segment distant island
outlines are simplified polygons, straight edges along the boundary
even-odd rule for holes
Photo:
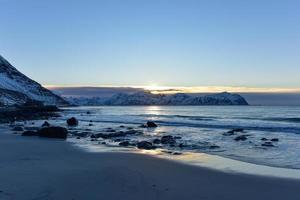
[[[122,106],[145,105],[168,105],[173,106],[196,105],[249,105],[247,101],[241,96],[237,94],[233,94],[226,92],[215,94],[200,96],[194,96],[182,93],[172,94],[169,95],[165,94],[154,94],[149,91],[141,91],[131,94],[121,93],[113,95],[112,97],[70,97],[66,98],[70,103],[74,105],[87,106]]]

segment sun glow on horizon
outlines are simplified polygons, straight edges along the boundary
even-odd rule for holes
[[[124,85],[120,86],[112,85],[42,85],[45,87],[51,90],[62,88],[90,88],[88,87],[95,88],[131,88],[142,89],[150,92],[156,94],[163,94],[186,93],[217,93],[221,92],[244,93],[300,93],[300,88],[276,88],[254,87],[241,87],[219,86],[194,86],[189,87],[185,86],[180,87],[170,86],[161,86],[157,84],[149,84],[151,85],[129,86],[131,85],[126,86]]]

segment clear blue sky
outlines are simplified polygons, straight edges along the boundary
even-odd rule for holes
[[[247,1],[237,0],[132,0],[47,0],[0,0],[1,9],[0,16],[1,21],[0,32],[0,53],[25,74],[43,84],[64,85],[147,85],[153,83],[168,86],[212,86],[281,87],[300,87],[300,1],[282,0],[251,0]]]

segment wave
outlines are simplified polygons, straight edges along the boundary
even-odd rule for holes
[[[229,130],[238,128],[243,129],[246,131],[249,130],[259,131],[274,132],[280,132],[289,133],[300,134],[300,128],[296,127],[290,127],[278,126],[274,127],[266,126],[255,126],[239,125],[219,124],[205,124],[201,123],[183,122],[174,122],[158,120],[155,120],[155,122],[163,126],[187,127],[196,128],[205,128],[218,129]],[[103,123],[124,124],[141,125],[143,121],[135,120],[137,121],[128,120],[124,120],[120,119],[116,120],[108,120],[103,119],[99,120],[93,120],[93,122]],[[89,120],[80,119],[82,120],[80,121],[84,121],[88,122]]]
[[[224,119],[223,117],[209,116],[197,116],[179,115],[171,115],[153,114],[143,114],[137,116],[148,117],[154,117],[173,118],[182,118],[191,120],[204,121],[211,121],[219,119]],[[264,118],[246,117],[231,117],[231,119],[235,119],[250,120],[255,120],[270,121],[285,122],[300,123],[300,118],[293,117],[289,118],[274,117],[268,118]]]
[[[273,117],[275,118],[263,118],[266,120],[275,121],[290,122],[296,123],[300,123],[300,118],[279,118]]]
[[[170,115],[154,114],[142,114],[137,116],[146,117],[154,117],[171,118],[182,118],[186,119],[202,121],[202,120],[207,121],[211,121],[217,119],[217,117],[209,116],[196,116],[180,115]]]

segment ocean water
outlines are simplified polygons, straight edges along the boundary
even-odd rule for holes
[[[160,147],[160,149],[169,153],[174,152],[181,152],[206,153],[262,165],[299,169],[300,167],[300,106],[286,106],[282,107],[278,106],[128,106],[112,107],[107,106],[103,107],[77,107],[65,108],[60,117],[55,119],[56,123],[64,124],[66,119],[70,117],[75,117],[79,119],[80,123],[73,131],[80,132],[86,132],[87,134],[100,133],[104,133],[109,127],[117,131],[132,128],[137,130],[141,130],[143,134],[118,139],[135,142],[143,140],[151,141],[164,135],[178,136],[182,138],[177,140],[177,144],[181,143],[184,147],[165,145]],[[112,150],[118,146],[119,141],[111,140],[103,140],[93,141],[88,137],[84,137],[80,139],[70,138],[72,142],[88,145],[98,146],[108,150]],[[140,128],[139,126],[149,120],[154,121],[159,125],[158,128]],[[264,147],[261,138],[266,138],[269,140],[273,138],[278,138],[279,142],[271,142],[275,147]],[[224,133],[235,128],[242,128],[244,131],[231,136],[225,136]],[[248,139],[244,141],[235,141],[234,138],[240,135],[246,135]],[[220,148],[212,148],[212,146],[217,146]],[[120,127],[121,124],[126,127]],[[92,126],[89,125],[91,120]]]

